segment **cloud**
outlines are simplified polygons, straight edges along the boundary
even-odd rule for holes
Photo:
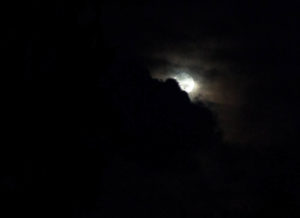
[[[189,97],[194,101],[200,100],[207,103],[218,115],[219,120],[224,132],[225,140],[236,141],[241,140],[238,133],[240,126],[243,121],[242,107],[246,102],[246,93],[253,82],[253,78],[249,76],[247,67],[243,66],[236,58],[237,54],[242,52],[242,45],[229,39],[217,40],[213,39],[194,42],[187,41],[185,42],[180,42],[171,46],[162,44],[162,46],[157,45],[157,47],[148,52],[149,68],[153,77],[164,80],[181,72],[188,72],[199,85],[198,91]]]

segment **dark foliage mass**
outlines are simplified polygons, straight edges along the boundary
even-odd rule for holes
[[[174,217],[186,218],[201,217],[298,217],[297,210],[299,199],[299,176],[297,172],[298,161],[295,153],[283,152],[279,148],[256,151],[222,143],[222,136],[214,114],[201,102],[192,103],[187,94],[180,89],[176,81],[171,79],[163,82],[151,78],[145,66],[144,60],[129,50],[107,48],[102,42],[101,26],[97,20],[97,14],[86,18],[83,13],[85,6],[78,3],[68,6],[66,2],[56,1],[48,5],[33,0],[33,4],[17,12],[22,19],[12,19],[3,50],[8,58],[4,65],[8,66],[6,74],[10,76],[19,72],[23,73],[23,79],[21,83],[13,81],[6,90],[10,95],[4,102],[5,127],[1,155],[1,208],[2,217],[34,216],[39,217],[103,217],[107,218],[128,217]],[[94,8],[100,7],[95,3]]]

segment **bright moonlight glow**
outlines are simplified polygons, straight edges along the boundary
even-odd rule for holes
[[[185,73],[180,73],[180,74],[175,76],[174,79],[176,79],[178,81],[179,85],[180,86],[182,90],[186,91],[188,93],[192,92],[195,86],[195,82],[191,76]]]

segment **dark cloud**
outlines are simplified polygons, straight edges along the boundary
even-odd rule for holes
[[[110,26],[110,17],[114,17],[117,23],[111,26],[122,26],[122,32],[110,34],[109,28],[106,32],[108,35],[123,40],[120,44],[128,46],[132,49],[138,49],[137,53],[147,56],[149,68],[153,76],[161,79],[169,76],[178,71],[188,71],[202,83],[201,97],[205,96],[207,101],[219,105],[215,108],[218,112],[226,135],[233,141],[251,144],[263,140],[270,141],[278,141],[277,134],[272,131],[267,120],[275,119],[280,122],[276,112],[272,112],[267,109],[280,102],[281,109],[278,113],[287,114],[288,109],[282,106],[287,104],[290,94],[294,92],[291,87],[295,86],[292,81],[296,78],[294,71],[298,69],[295,59],[296,53],[295,47],[297,43],[296,36],[300,34],[295,30],[296,21],[295,11],[287,5],[280,6],[276,4],[265,5],[249,4],[228,3],[224,4],[218,2],[212,3],[199,3],[195,1],[190,1],[186,3],[173,3],[171,7],[167,7],[169,3],[148,2],[141,6],[134,4],[124,8],[119,8],[117,12],[108,8],[107,26]],[[287,91],[276,93],[277,87],[281,87]],[[137,17],[142,20],[139,22],[132,21]],[[286,82],[281,83],[282,76]],[[142,23],[142,27],[136,27]]]

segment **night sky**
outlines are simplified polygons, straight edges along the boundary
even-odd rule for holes
[[[300,217],[300,208],[299,117],[299,17],[299,7],[295,1],[183,1],[171,0],[127,1],[115,0],[55,1],[47,2],[35,0],[18,4],[9,2],[3,7],[1,48],[3,55],[2,61],[3,87],[2,114],[4,127],[2,132],[0,188],[1,192],[1,217],[28,217],[117,218],[123,217],[140,218],[195,218]]]

